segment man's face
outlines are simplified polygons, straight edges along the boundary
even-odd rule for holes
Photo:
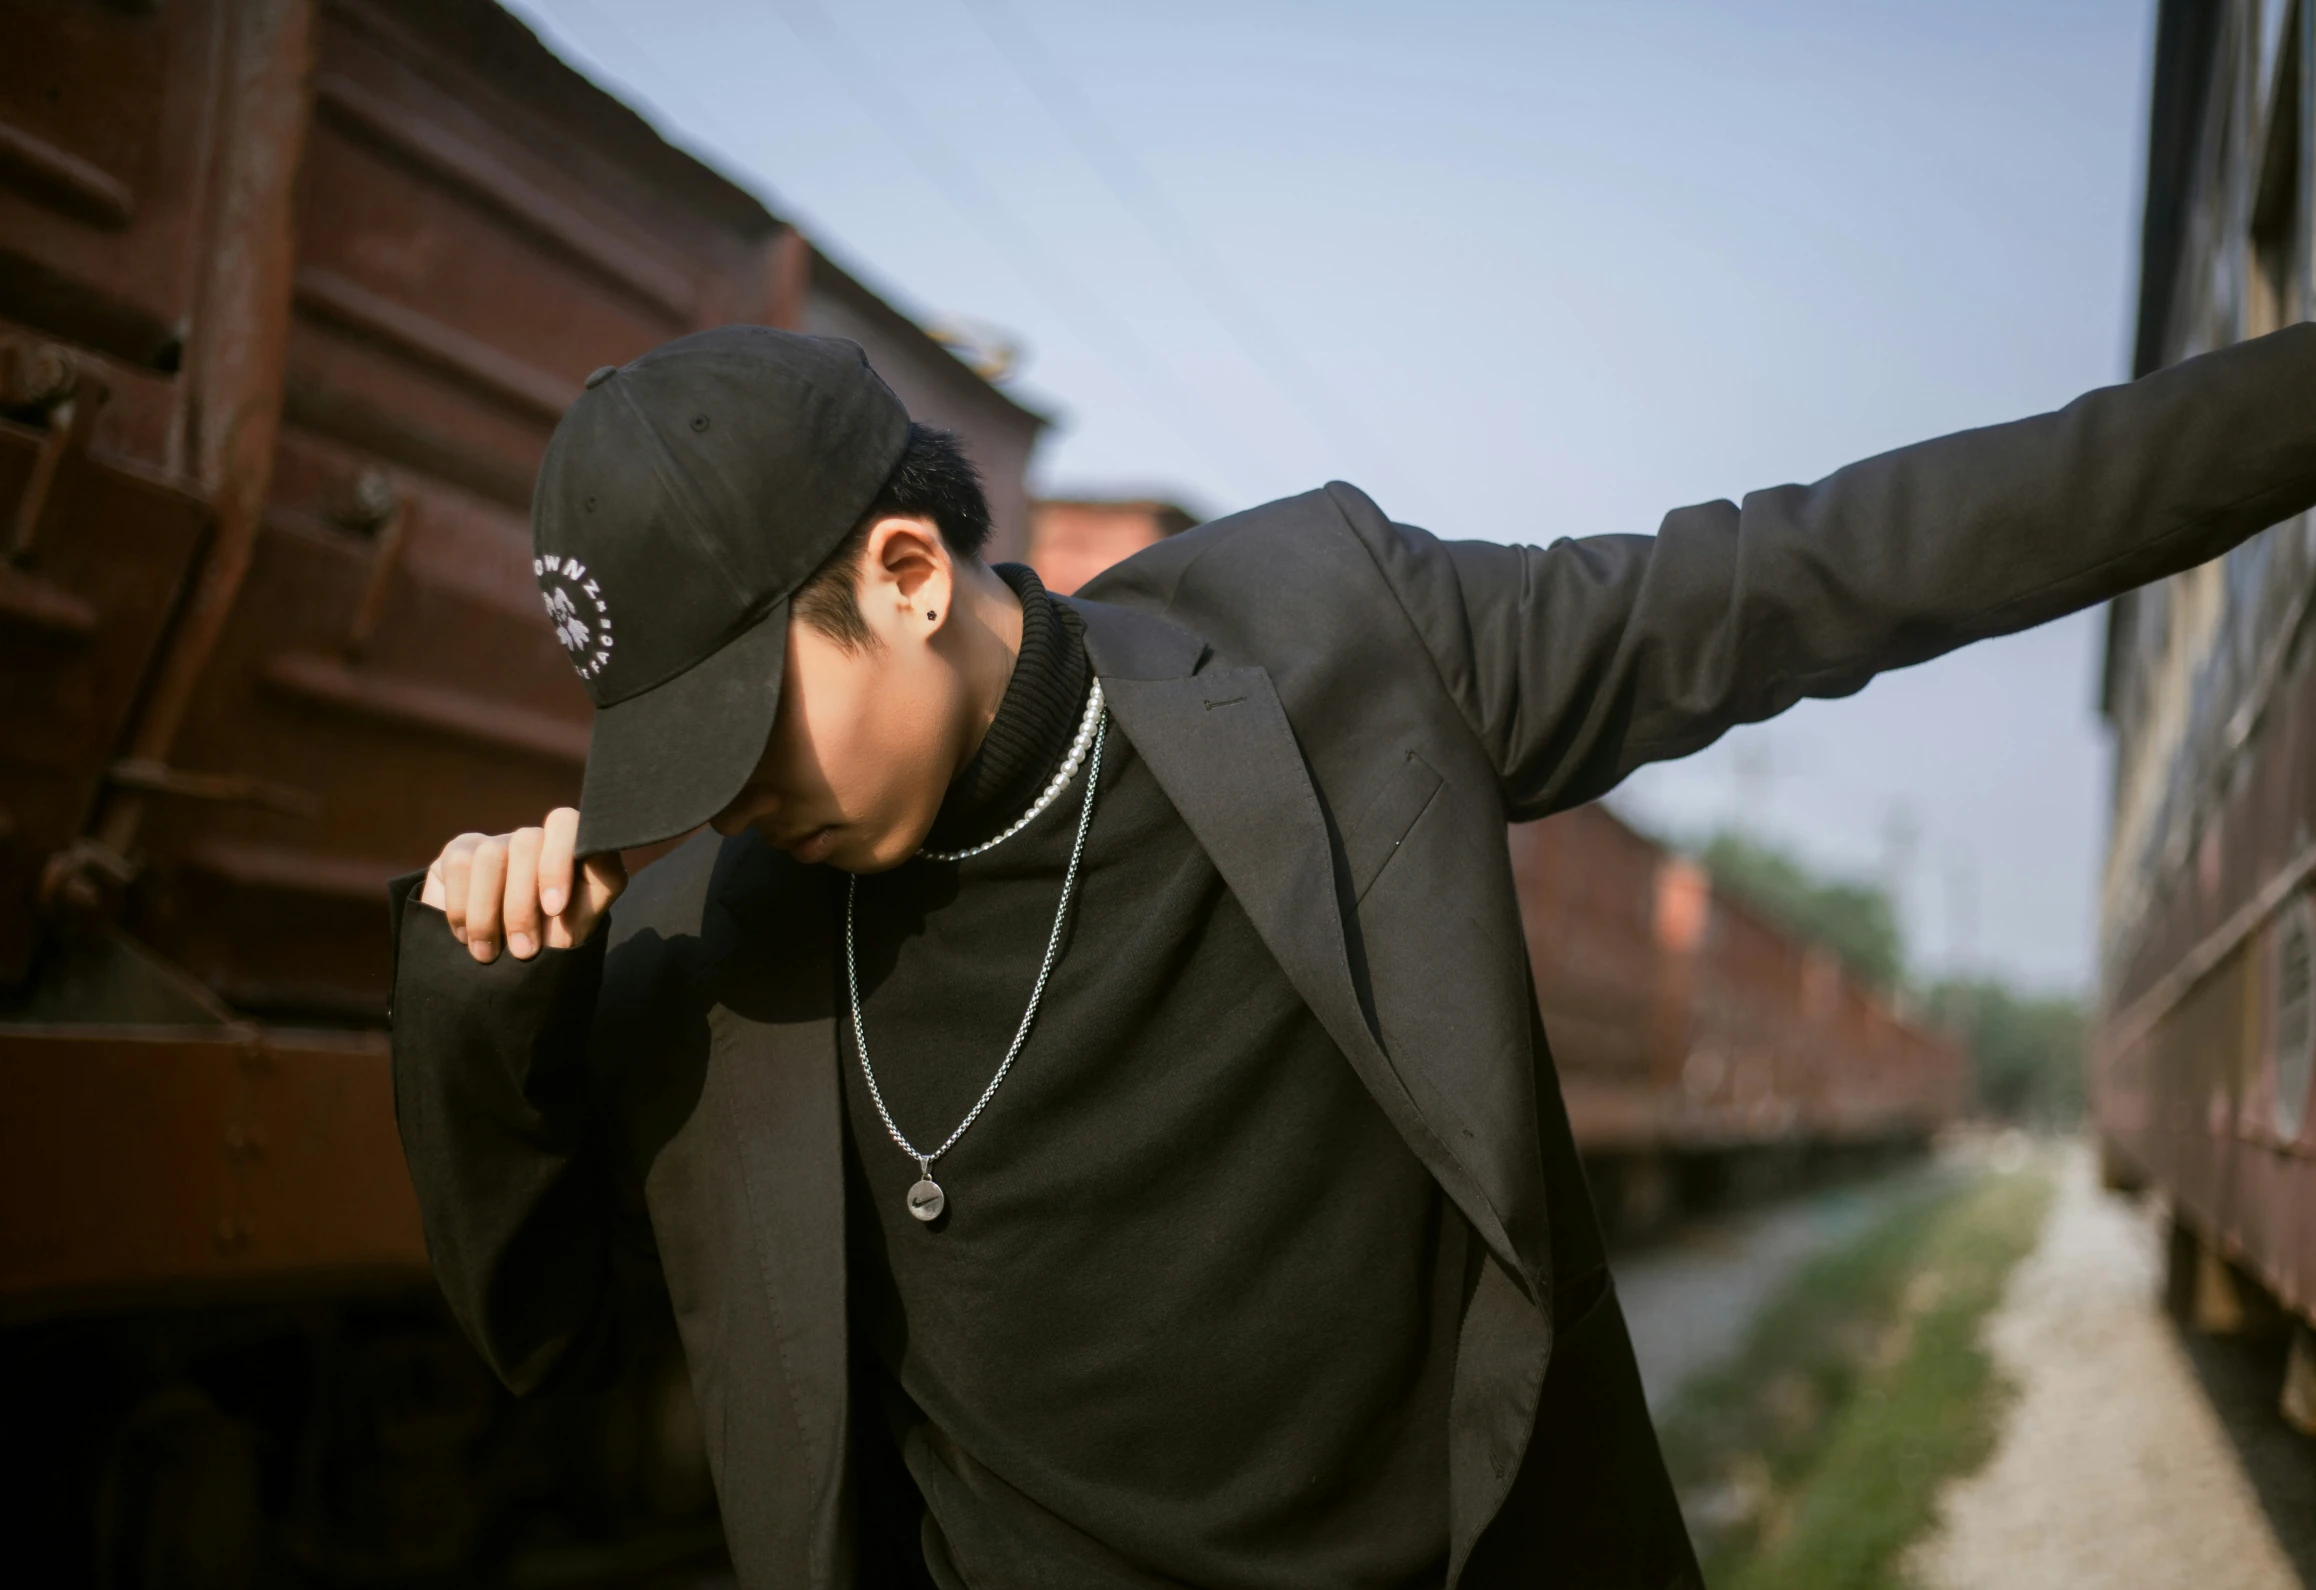
[[[875,872],[899,865],[917,851],[961,762],[970,713],[964,673],[953,656],[953,626],[944,622],[954,591],[945,549],[940,552],[937,532],[892,543],[880,524],[862,557],[855,595],[874,642],[849,648],[799,618],[790,621],[780,708],[763,757],[743,792],[712,821],[727,836],[751,826],[805,863],[828,863],[850,872]]]

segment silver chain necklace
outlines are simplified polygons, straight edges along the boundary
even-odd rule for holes
[[[1080,743],[1090,739],[1086,789],[1061,896],[1039,972],[1011,1046],[976,1103],[944,1141],[929,1153],[918,1150],[897,1126],[878,1085],[867,1048],[857,972],[855,921],[858,875],[848,881],[845,923],[845,958],[854,1037],[863,1075],[881,1120],[893,1142],[920,1166],[920,1179],[909,1188],[906,1201],[910,1215],[925,1223],[940,1217],[946,1205],[945,1191],[930,1175],[933,1163],[953,1148],[989,1104],[1025,1046],[1059,952],[1066,918],[1078,877],[1100,775],[1106,719],[1100,715],[1101,693],[1096,681]],[[1080,758],[1075,747],[1063,773],[1023,818],[993,840],[957,855],[976,855],[1017,832],[1050,803]],[[942,860],[953,859],[924,850],[921,854]]]

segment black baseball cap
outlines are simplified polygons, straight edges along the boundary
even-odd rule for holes
[[[628,363],[596,370],[551,437],[532,500],[534,568],[550,619],[597,708],[582,788],[577,849],[583,855],[650,844],[697,828],[738,795],[763,754],[778,708],[791,594],[824,562],[870,507],[907,448],[909,415],[854,343],[754,326],[728,326],[678,338]]]

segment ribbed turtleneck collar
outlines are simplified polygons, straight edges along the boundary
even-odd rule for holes
[[[1007,563],[993,567],[1020,600],[1023,614],[1021,646],[1005,693],[979,749],[953,781],[925,842],[931,849],[956,850],[981,842],[1005,827],[1031,804],[1064,760],[1083,711],[1092,675],[1078,615],[1053,600],[1028,566]]]

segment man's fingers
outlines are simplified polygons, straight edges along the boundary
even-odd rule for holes
[[[574,808],[564,807],[550,811],[541,827],[542,840],[538,860],[539,902],[547,917],[560,917],[572,899],[572,873],[579,814]]]
[[[629,878],[620,852],[609,851],[587,857],[584,864],[585,891],[590,915],[599,916],[623,893]]]
[[[421,899],[442,909],[453,933],[479,962],[494,961],[503,943],[519,959],[530,959],[543,947],[566,949],[583,942],[628,881],[617,852],[575,860],[579,813],[567,807],[551,811],[540,826],[497,836],[467,833],[449,842],[428,869]]]
[[[543,834],[540,828],[523,828],[507,836],[503,921],[507,948],[516,958],[527,960],[538,952],[542,928],[540,865]]]
[[[466,924],[473,850],[484,836],[469,833],[452,840],[438,858],[443,887],[442,907],[453,935],[463,943],[467,936]]]
[[[554,948],[571,948],[585,942],[596,929],[607,909],[625,887],[626,876],[616,851],[585,857],[575,868],[574,897],[560,917],[550,920],[546,942]]]
[[[466,942],[475,959],[486,963],[495,959],[499,948],[507,852],[504,838],[488,838],[475,845],[469,867],[466,919]]]

